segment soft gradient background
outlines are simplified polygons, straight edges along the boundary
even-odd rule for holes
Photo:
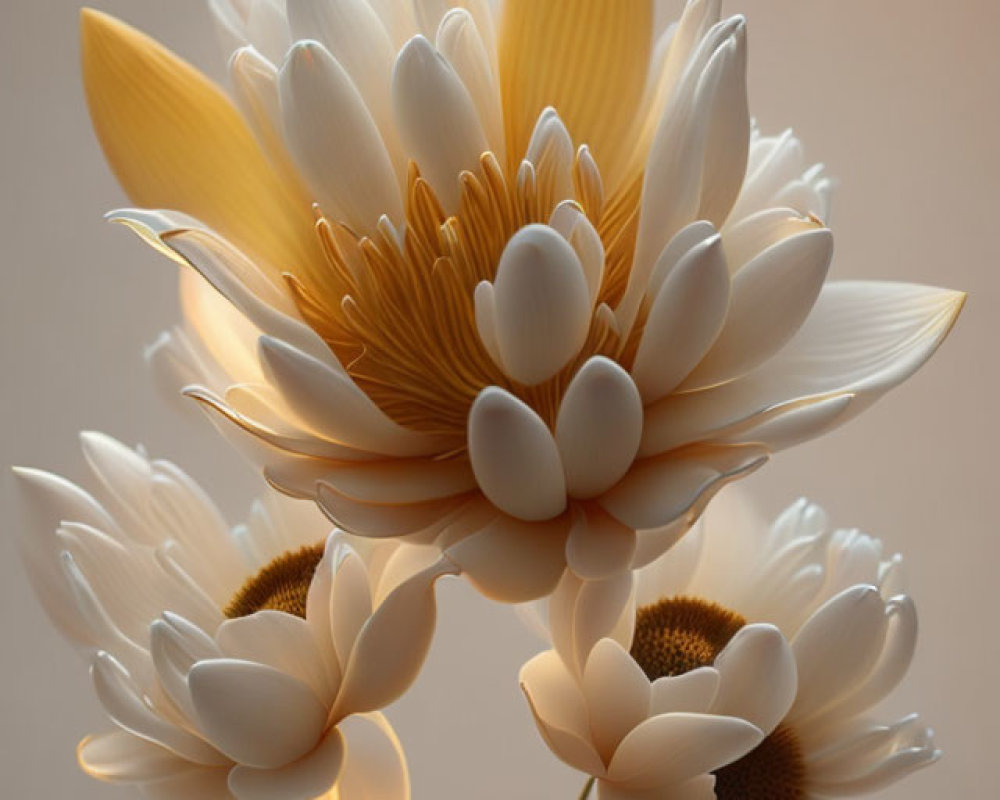
[[[997,218],[1000,183],[1000,65],[995,42],[1000,6],[991,0],[841,0],[837,2],[743,0],[726,5],[750,17],[752,110],[766,132],[794,125],[813,159],[825,161],[842,182],[835,204],[835,276],[907,280],[967,289],[971,299],[949,342],[919,375],[841,432],[780,457],[749,483],[769,512],[804,493],[826,506],[839,525],[864,527],[905,552],[924,627],[917,660],[906,685],[892,703],[892,712],[922,711],[947,754],[941,763],[883,795],[900,800],[995,797],[998,696],[998,521],[996,516],[1000,318]],[[75,432],[95,427],[181,463],[205,484],[236,522],[256,490],[253,476],[207,429],[170,412],[152,392],[143,369],[142,348],[177,316],[174,268],[122,229],[102,223],[102,212],[125,203],[91,133],[78,78],[77,0],[0,3],[3,288],[0,292],[0,373],[3,377],[0,464],[26,464],[82,476]],[[574,798],[583,780],[548,755],[515,687],[517,669],[539,646],[508,609],[490,605],[456,582],[443,586],[439,636],[420,682],[390,713],[409,749],[416,799]],[[76,771],[73,746],[85,733],[104,726],[83,665],[50,629],[20,570],[12,541],[18,515],[11,479],[1,478],[5,522],[0,541],[0,757],[1,795],[13,798],[125,798],[130,791],[97,784]],[[203,0],[96,0],[96,5],[150,32],[217,77],[224,69]]]

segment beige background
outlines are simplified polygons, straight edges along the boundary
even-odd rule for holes
[[[993,499],[997,484],[998,300],[997,198],[1000,191],[1000,64],[995,43],[1000,7],[991,0],[842,0],[838,2],[746,0],[726,4],[750,17],[752,109],[766,131],[795,125],[813,158],[824,160],[842,182],[835,206],[836,276],[910,280],[967,289],[972,297],[951,339],[924,371],[862,418],[829,438],[784,455],[751,482],[771,511],[803,492],[828,507],[838,524],[863,526],[906,554],[924,625],[918,659],[892,711],[920,710],[935,728],[947,755],[941,764],[883,795],[890,798],[995,797],[998,717],[997,559],[1000,549]],[[188,466],[237,521],[253,490],[252,474],[202,428],[173,415],[154,397],[143,372],[141,349],[176,317],[173,269],[124,232],[101,222],[102,212],[123,203],[90,131],[77,75],[76,0],[4,1],[0,6],[2,240],[0,464],[29,464],[82,475],[74,436],[79,428],[98,428]],[[457,583],[442,587],[441,629],[426,671],[415,689],[390,714],[409,748],[416,799],[572,798],[583,780],[547,755],[515,687],[516,670],[537,645],[508,610],[490,605]],[[82,735],[103,725],[82,664],[50,630],[20,572],[11,540],[17,518],[10,479],[2,478],[5,535],[0,536],[0,772],[3,798],[128,798],[130,791],[99,785],[76,772],[72,747]],[[97,5],[146,29],[217,76],[223,67],[202,0],[99,0]]]

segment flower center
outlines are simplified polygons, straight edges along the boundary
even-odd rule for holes
[[[403,426],[441,437],[446,453],[464,452],[468,411],[481,389],[495,384],[518,396],[552,426],[568,380],[589,357],[600,354],[626,361],[634,357],[634,346],[619,353],[618,337],[604,315],[593,316],[590,333],[577,358],[547,381],[531,387],[514,383],[493,361],[479,338],[475,321],[474,290],[480,281],[493,281],[506,243],[520,228],[530,223],[547,223],[559,199],[555,169],[544,157],[535,165],[534,180],[518,180],[505,175],[494,154],[486,152],[476,173],[462,172],[459,206],[455,214],[446,214],[431,187],[411,165],[406,202],[406,223],[400,236],[382,224],[371,236],[358,236],[336,221],[321,216],[316,225],[329,268],[320,273],[286,276],[303,317],[335,353],[356,384],[390,417]],[[637,196],[613,197],[606,203],[578,157],[574,166],[575,201],[597,229],[605,248],[605,273],[597,302],[615,303],[624,290],[634,246]]]
[[[324,553],[325,545],[321,543],[316,545],[304,547],[297,551],[290,551],[276,558],[246,582],[233,598],[223,612],[228,619],[243,617],[265,609],[285,612],[304,619],[306,615],[306,604],[310,583]]]
[[[644,671],[649,680],[680,675],[697,668],[712,665],[716,657],[746,622],[742,616],[720,605],[692,597],[677,596],[662,599],[656,603],[638,609],[635,634],[630,654]]]
[[[799,741],[793,729],[780,725],[752,751],[741,759],[717,771],[715,791],[718,800],[802,800],[806,797],[805,786],[806,770]]]

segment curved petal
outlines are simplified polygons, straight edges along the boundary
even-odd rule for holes
[[[556,420],[555,437],[566,478],[566,490],[571,496],[584,499],[598,496],[614,485],[626,474],[637,453],[643,425],[642,399],[630,376],[615,362],[603,356],[594,356],[588,360],[572,378],[563,397]]]
[[[480,156],[490,149],[473,101],[456,72],[427,39],[418,35],[407,43],[397,57],[392,75],[392,100],[396,120],[409,155],[417,164],[447,213],[455,213],[459,208],[460,190],[459,176],[464,171],[478,171]]]
[[[399,182],[382,138],[361,96],[345,70],[320,43],[307,41],[294,44],[280,73],[279,90],[286,140],[292,153],[326,213],[362,233],[371,234],[383,214],[396,224],[403,220],[403,206]]]
[[[737,718],[704,714],[670,713],[650,718],[634,729],[620,744],[608,769],[608,779],[617,782],[626,782],[639,788],[648,788],[683,782],[736,760],[757,745],[763,738],[761,731],[747,721]]]
[[[499,261],[493,287],[497,344],[505,370],[516,381],[529,385],[537,384],[549,378],[566,365],[580,350],[588,334],[591,317],[590,296],[582,265],[568,242],[547,225],[531,224],[520,229],[508,242]]]
[[[491,386],[479,393],[469,413],[468,432],[468,448],[470,461],[478,483],[486,497],[500,509],[518,518],[526,520],[547,520],[559,515],[566,508],[566,485],[557,445],[545,423],[528,405],[499,387]]]
[[[676,388],[699,363],[712,346],[724,326],[730,301],[730,286],[729,273],[720,236],[714,235],[699,241],[677,260],[666,276],[652,303],[632,368],[632,373],[645,404],[657,401]],[[672,259],[674,242],[694,226],[689,226],[677,234],[665,250],[658,265]]]
[[[344,740],[338,728],[332,728],[323,738],[315,749],[296,761],[276,769],[260,769],[240,764],[230,771],[228,782],[229,788],[237,800],[313,800],[325,794],[336,783],[345,759]]]
[[[719,691],[712,708],[714,712],[744,719],[758,727],[765,735],[769,735],[784,717],[795,699],[798,685],[795,659],[789,646],[779,630],[772,625],[754,624],[746,626],[739,631],[716,658],[714,665],[720,676]]]
[[[327,710],[313,691],[301,681],[271,667],[251,662],[229,659],[214,659],[196,663],[190,671],[188,681],[200,729],[220,750],[240,764],[261,769],[276,769],[294,762],[314,749],[326,726]]]
[[[605,761],[609,763],[619,744],[629,733],[647,718],[650,705],[650,684],[641,668],[621,645],[611,639],[601,639],[591,651],[584,667],[582,687],[590,717],[590,726],[594,742]]]
[[[652,684],[649,715],[654,716],[675,712],[705,713],[710,709],[719,691],[720,681],[720,672],[712,667],[701,667],[676,676],[657,678]]]
[[[828,601],[805,622],[791,642],[798,667],[799,693],[787,718],[793,724],[814,715],[856,688],[874,666],[883,649],[887,627],[884,603],[875,587],[860,585],[845,590]]]
[[[768,248],[743,267],[733,276],[731,301],[724,325],[712,348],[680,388],[690,390],[725,382],[745,374],[777,352],[800,328],[813,308],[825,280],[833,252],[833,237],[828,229],[820,228],[789,236]]]
[[[408,767],[402,745],[385,717],[377,713],[366,715],[351,715],[338,726],[345,740],[346,757],[336,786],[341,798],[363,797],[367,800],[409,800],[410,794]]]
[[[90,776],[101,780],[120,782],[139,782],[161,779],[197,769],[197,765],[179,757],[164,747],[124,731],[115,731],[110,733],[86,737],[77,747],[77,759],[82,769]]]
[[[439,577],[457,572],[456,566],[445,557],[433,565],[410,578],[390,592],[359,632],[345,669],[341,690],[331,716],[336,720],[349,714],[376,710],[387,705],[403,694],[417,676],[431,644],[436,622],[436,605],[434,585]]]
[[[746,445],[727,448],[696,448],[689,451],[681,451],[658,458],[638,461],[622,481],[599,499],[601,506],[621,522],[636,529],[650,529],[663,526],[693,512],[695,516],[711,496],[729,482],[754,471],[766,462],[767,456],[763,449],[755,446]]]
[[[479,530],[446,550],[448,556],[458,564],[468,579],[484,595],[500,602],[522,602],[546,595],[554,588],[566,566],[566,550],[567,521],[563,518],[542,522],[524,522],[499,513],[495,518]]]
[[[399,505],[444,499],[472,491],[477,485],[469,463],[463,459],[401,459],[373,463],[332,465],[323,477],[324,482],[341,494],[361,502],[383,503]]]
[[[86,8],[81,17],[83,75],[92,121],[111,168],[134,204],[150,208],[175,208],[203,220],[263,264],[276,279],[288,264],[323,265],[323,257],[312,231],[313,219],[308,199],[298,194],[295,186],[284,183],[266,159],[240,115],[222,91],[198,71],[153,40],[112,17]]]
[[[338,371],[307,354],[278,339],[264,336],[259,341],[261,359],[266,372],[290,406],[318,431],[336,441],[374,452],[399,456],[423,455],[435,450],[434,438],[401,427],[381,411],[344,372]]]

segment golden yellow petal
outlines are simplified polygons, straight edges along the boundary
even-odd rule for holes
[[[238,111],[218,86],[186,62],[150,38],[118,20],[89,8],[80,15],[83,77],[93,124],[110,166],[133,203],[142,207],[175,209],[200,219],[249,255],[277,279],[282,271],[299,271],[324,262],[313,228],[314,220],[309,199],[272,167]]]
[[[614,183],[630,149],[628,136],[645,89],[652,45],[653,11],[651,0],[563,0],[557,3],[534,0],[506,0],[503,6],[499,47],[500,75],[510,169],[515,169],[523,156],[539,113],[547,106],[554,106],[577,144],[588,144],[603,175]]]

